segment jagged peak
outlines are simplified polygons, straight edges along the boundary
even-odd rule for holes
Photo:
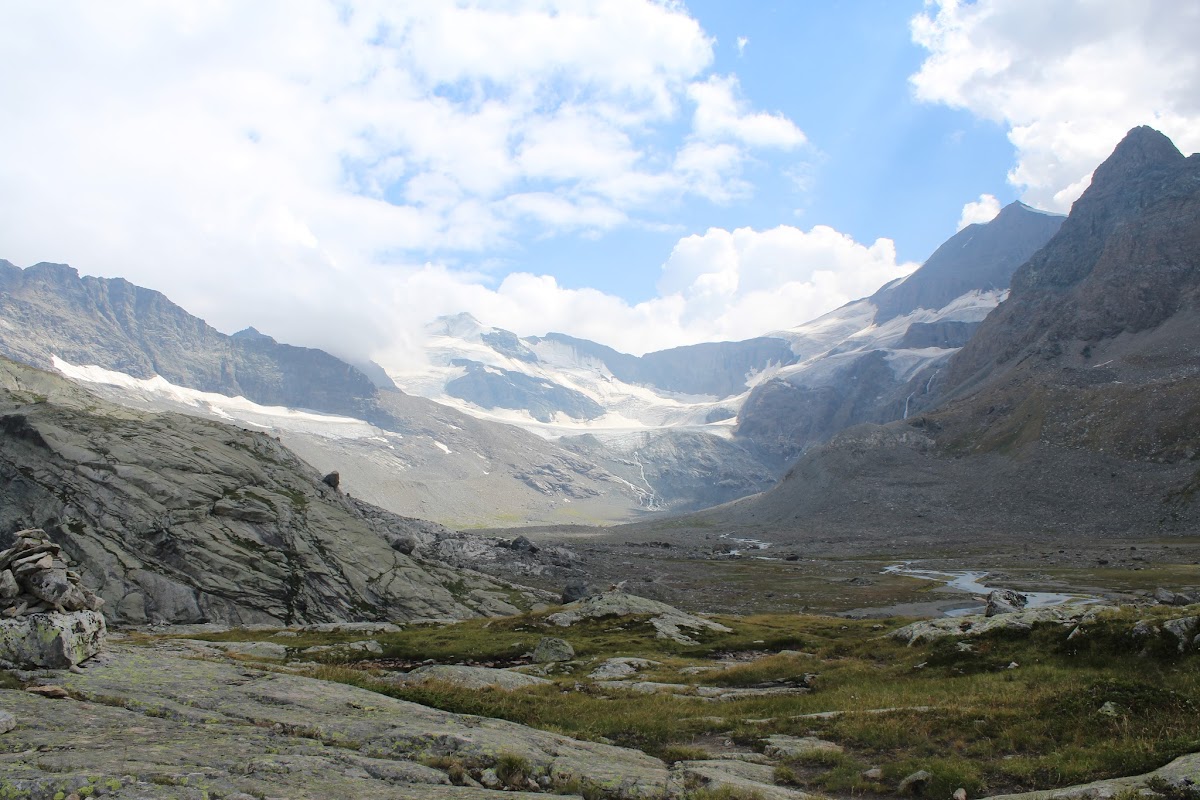
[[[1130,130],[1117,146],[1112,153],[1093,173],[1092,186],[1101,185],[1112,180],[1121,180],[1131,174],[1137,174],[1158,166],[1170,166],[1184,161],[1185,157],[1168,137],[1159,131],[1148,126],[1139,126]]]
[[[435,336],[446,336],[466,340],[476,340],[484,334],[496,330],[489,326],[485,325],[468,312],[461,312],[454,314],[439,316],[425,326],[427,334]]]
[[[233,334],[231,338],[242,340],[257,341],[269,341],[274,343],[276,341],[270,336],[262,333],[252,326],[250,326]]]
[[[68,278],[79,279],[79,272],[68,264],[51,262],[40,262],[26,268],[26,273],[34,275],[41,275],[54,276],[60,278]]]

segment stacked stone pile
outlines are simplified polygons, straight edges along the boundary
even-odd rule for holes
[[[0,617],[9,619],[44,612],[66,613],[89,610],[99,611],[104,601],[80,583],[80,574],[70,569],[59,545],[52,542],[42,529],[31,529],[17,532],[14,547],[0,553]]]
[[[43,530],[34,529],[17,532],[12,548],[0,553],[0,665],[20,668],[33,667],[63,668],[73,666],[97,654],[103,647],[106,637],[106,622],[100,611],[104,601],[80,582],[80,575],[71,569],[59,546],[51,541]]]

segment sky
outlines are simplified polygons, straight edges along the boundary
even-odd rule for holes
[[[8,0],[0,6],[0,108],[0,256],[22,267],[41,261],[68,262],[83,274],[122,278],[158,290],[227,334],[250,325],[283,341],[399,367],[418,361],[423,327],[437,315],[462,312],[525,336],[560,330],[635,354],[702,341],[742,339],[801,324],[911,271],[962,225],[986,221],[1010,201],[1065,213],[1126,130],[1145,123],[1161,129],[1187,154],[1200,147],[1200,4],[1170,0],[856,0],[849,2],[590,0],[110,0]]]

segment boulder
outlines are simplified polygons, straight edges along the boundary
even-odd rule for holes
[[[16,667],[33,667],[63,669],[76,665],[96,655],[105,645],[107,631],[104,617],[97,611],[85,610],[66,614],[54,613],[37,613],[13,619],[0,620],[0,660]]]
[[[6,733],[14,729],[17,723],[15,717],[11,714],[5,711],[0,711],[0,734]]]
[[[568,627],[582,620],[616,616],[647,615],[659,638],[667,638],[682,644],[697,644],[696,640],[683,633],[683,628],[721,632],[731,632],[730,628],[715,622],[683,612],[667,604],[619,591],[608,591],[568,605],[563,611],[548,616],[547,621],[561,627]]]
[[[1028,603],[1028,598],[1024,595],[1013,590],[1005,589],[992,590],[988,595],[985,616],[990,617],[1002,614],[1014,613],[1023,609]]]
[[[1153,593],[1153,597],[1158,603],[1163,605],[1186,606],[1197,602],[1197,598],[1195,594],[1184,592],[1175,592],[1159,587]]]
[[[571,578],[566,583],[562,592],[561,601],[564,605],[569,604],[584,599],[593,593],[592,588],[584,578]]]
[[[508,545],[509,549],[522,553],[535,554],[539,551],[539,547],[525,536],[522,535],[517,537]]]
[[[1162,629],[1176,639],[1179,653],[1185,652],[1191,644],[1194,634],[1200,626],[1200,616],[1190,616],[1181,618],[1168,620],[1162,623]]]
[[[897,787],[898,794],[920,794],[933,776],[928,770],[919,770],[903,778]]]
[[[0,571],[0,598],[5,600],[17,597],[20,593],[20,588],[15,578],[10,570],[6,569]]]
[[[533,660],[537,663],[545,663],[569,661],[575,657],[575,652],[571,644],[562,638],[554,637],[543,637],[538,642],[533,652]]]

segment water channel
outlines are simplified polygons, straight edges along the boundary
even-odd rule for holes
[[[983,571],[943,571],[910,567],[911,561],[890,566],[884,569],[885,574],[900,574],[944,583],[947,588],[976,596],[985,596],[991,591],[1000,587],[988,586],[981,581],[990,573]],[[1027,608],[1037,608],[1071,604],[1088,604],[1097,602],[1101,599],[1094,596],[1054,592],[1020,591],[1028,600]],[[961,616],[980,613],[985,609],[985,605],[980,605],[946,611],[946,616]]]

